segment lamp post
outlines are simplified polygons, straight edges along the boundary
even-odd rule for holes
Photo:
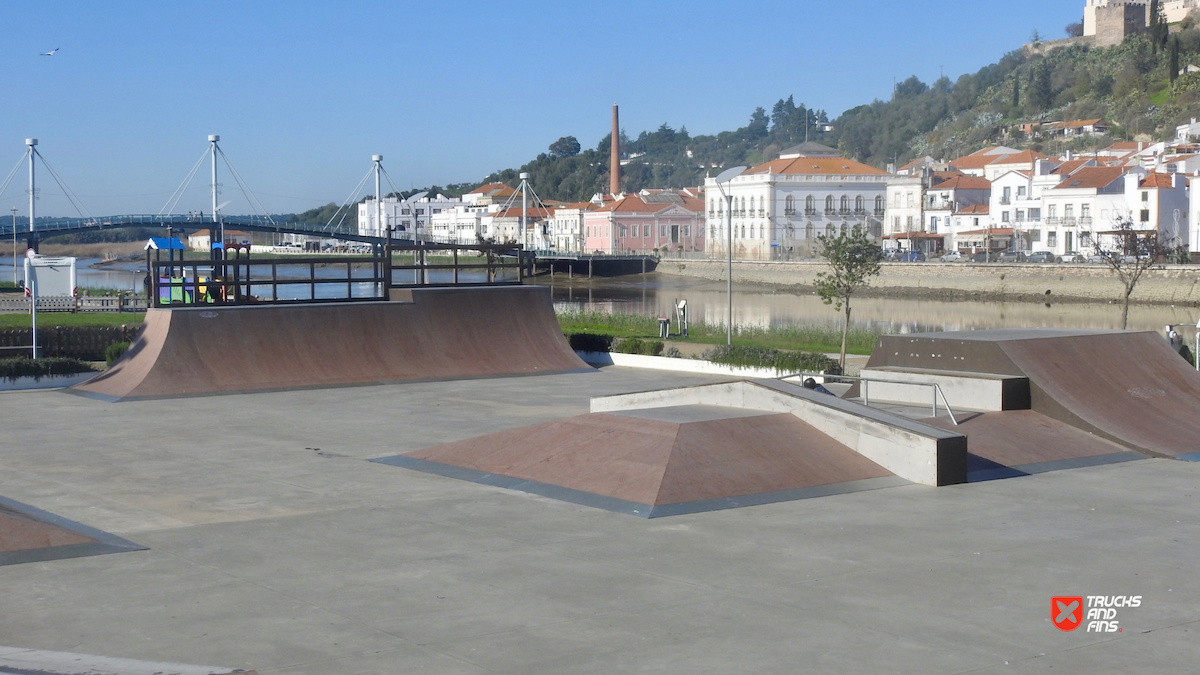
[[[732,226],[732,193],[727,194],[724,186],[734,178],[744,172],[748,168],[745,166],[739,166],[728,169],[717,176],[714,180],[726,204],[727,256],[727,289],[728,303],[727,326],[727,345],[732,346],[733,301],[732,300],[732,245],[733,241]]]

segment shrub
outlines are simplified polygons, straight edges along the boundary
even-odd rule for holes
[[[779,373],[822,372],[834,375],[841,374],[841,369],[837,360],[820,353],[810,352],[794,352],[743,346],[732,346],[722,345],[706,351],[703,356],[706,360],[732,366],[773,368]]]
[[[612,350],[618,353],[657,356],[662,354],[664,347],[664,343],[659,340],[643,340],[639,338],[626,338],[619,341]]]
[[[105,360],[108,366],[112,366],[126,352],[130,346],[131,342],[117,342],[108,346],[105,351]]]
[[[91,372],[95,370],[91,365],[78,359],[54,357],[37,359],[13,358],[0,360],[0,376],[10,380],[14,380],[21,377],[33,377],[39,379],[44,376],[59,375],[68,375]]]
[[[610,352],[614,338],[610,335],[583,333],[571,333],[566,335],[569,344],[572,350],[588,352]]]
[[[682,355],[679,349],[675,347],[671,347],[664,352],[662,356],[669,358],[682,358]]]

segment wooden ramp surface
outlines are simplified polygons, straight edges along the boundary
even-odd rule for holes
[[[111,400],[124,400],[285,389],[342,386],[405,381],[541,374],[589,369],[567,345],[554,314],[548,288],[512,285],[507,287],[414,289],[410,301],[152,309],[147,313],[146,327],[124,357],[109,370],[73,388],[74,392]]]
[[[754,495],[779,495],[778,499],[763,499],[756,503],[804,497],[804,489],[847,484],[889,485],[906,483],[881,467],[791,415],[757,411],[702,415],[710,419],[671,421],[669,411],[658,409],[659,419],[616,413],[597,413],[495,433],[414,452],[382,462],[430,470],[426,463],[465,469],[473,476],[503,476],[520,481],[548,485],[646,507],[639,515],[654,515],[737,506],[735,502],[719,502]],[[697,505],[693,508],[665,508],[687,504]]]
[[[24,504],[0,497],[0,565],[5,565],[71,558],[134,550],[143,550],[141,546],[115,536],[54,515]]]

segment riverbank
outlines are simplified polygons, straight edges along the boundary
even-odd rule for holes
[[[883,263],[880,275],[856,297],[919,299],[947,301],[1048,302],[1110,302],[1121,298],[1124,288],[1113,272],[1103,265],[1057,264],[973,264],[936,262],[932,263]],[[1200,265],[1166,265],[1147,270],[1131,297],[1133,303],[1200,307]],[[821,262],[764,262],[734,261],[733,267],[734,282],[779,288],[798,294],[814,292],[816,275],[828,268]],[[717,281],[726,279],[726,263],[721,260],[667,260],[660,262],[657,273]]]

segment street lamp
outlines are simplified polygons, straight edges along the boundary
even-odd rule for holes
[[[16,268],[17,252],[16,221],[16,215],[18,210],[15,206],[10,209],[12,216],[13,240],[13,261],[14,287],[17,287],[17,270]]]
[[[745,166],[739,166],[728,169],[717,176],[714,180],[726,204],[727,256],[727,288],[728,304],[727,327],[727,345],[732,346],[733,301],[732,300],[732,245],[733,241],[732,226],[732,194],[727,194],[724,186],[734,178],[744,172],[748,168]]]

